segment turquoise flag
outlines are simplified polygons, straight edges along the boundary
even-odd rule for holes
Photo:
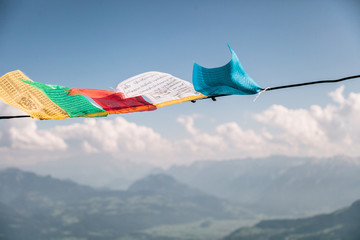
[[[232,55],[232,58],[229,63],[221,67],[215,68],[206,68],[194,63],[193,72],[193,83],[195,90],[207,96],[212,97],[222,95],[244,95],[255,94],[261,91],[262,88],[249,76],[247,74],[244,70],[235,52],[228,46],[230,51]]]

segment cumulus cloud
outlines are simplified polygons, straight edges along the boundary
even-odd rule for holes
[[[187,136],[180,139],[172,140],[167,139],[150,127],[138,125],[120,117],[112,119],[86,119],[79,123],[74,123],[49,129],[39,129],[35,120],[15,120],[1,123],[0,152],[7,158],[12,159],[23,150],[34,154],[45,151],[65,154],[69,156],[73,155],[101,154],[105,153],[112,155],[114,159],[127,159],[134,161],[151,163],[159,166],[189,163],[195,160],[203,160],[212,159],[219,160],[232,158],[261,157],[272,155],[327,157],[337,155],[360,156],[360,97],[360,93],[351,93],[344,97],[344,86],[328,94],[333,102],[324,107],[315,105],[302,109],[290,109],[281,105],[273,105],[264,111],[253,115],[253,119],[257,125],[255,129],[246,129],[239,123],[234,121],[220,124],[210,131],[195,126],[203,120],[201,115],[180,116],[176,121],[185,128]],[[0,103],[0,110],[3,112],[16,110],[5,105]],[[57,154],[49,155],[45,156],[55,158]]]
[[[35,122],[26,120],[19,126],[15,127],[13,126],[8,129],[8,133],[10,137],[11,141],[11,146],[16,149],[22,149],[43,150],[63,150],[67,149],[67,145],[64,140],[55,134],[50,131],[46,130],[39,130]]]
[[[266,126],[269,126],[273,128],[271,141],[283,145],[289,150],[288,154],[292,154],[303,155],[303,151],[307,151],[309,147],[312,149],[316,149],[323,145],[328,139],[326,133],[321,128],[318,121],[312,115],[311,111],[304,109],[291,110],[279,105],[274,105],[262,113],[254,116],[255,119]]]
[[[161,164],[162,155],[172,156],[173,147],[172,143],[165,139],[158,133],[148,127],[142,126],[129,122],[120,116],[112,120],[106,119],[86,119],[82,122],[46,129],[39,129],[36,120],[30,119],[18,119],[1,122],[0,149],[5,157],[1,159],[0,164],[16,160],[18,154],[27,152],[28,156],[34,162],[64,157],[72,154],[76,156],[97,153],[111,153],[115,158],[136,160],[150,158],[155,160],[154,163]],[[16,115],[24,113],[3,103],[0,103],[0,111],[5,115]],[[44,151],[55,153],[50,158]]]
[[[39,130],[34,120],[30,119],[15,119],[13,120],[6,120],[2,123],[1,140],[1,147],[10,146],[14,149],[47,150],[63,150],[67,148],[67,145],[63,139],[55,134],[48,130]],[[21,115],[25,113],[17,109],[0,102],[0,112],[4,115]]]
[[[262,112],[253,115],[254,120],[259,124],[256,130],[250,129],[243,129],[238,123],[234,122],[222,124],[216,127],[215,132],[211,134],[203,132],[193,127],[196,116],[181,117],[177,120],[184,125],[186,129],[193,138],[182,140],[195,152],[208,152],[211,157],[215,159],[219,159],[249,157],[262,157],[272,155],[307,156],[318,157],[328,157],[336,155],[346,155],[354,157],[360,156],[360,114],[360,93],[350,93],[348,97],[344,97],[344,88],[343,86],[328,94],[334,102],[322,108],[316,104],[307,109],[290,109],[280,105],[274,105]]]
[[[86,119],[81,123],[64,126],[55,127],[53,131],[56,135],[69,142],[81,143],[83,149],[88,153],[99,152],[104,152],[117,154],[121,157],[130,157],[130,154],[152,154],[154,156],[172,152],[173,148],[172,144],[152,129],[148,127],[142,126],[129,122],[120,116],[112,120],[104,119]]]
[[[187,153],[192,154],[196,156],[201,156],[205,157],[214,155],[217,152],[223,150],[225,146],[224,145],[221,136],[215,135],[201,131],[194,127],[195,119],[202,117],[199,115],[192,115],[190,116],[183,116],[178,118],[177,121],[185,127],[186,131],[190,134],[190,138],[179,141],[177,141],[178,148],[185,150]]]

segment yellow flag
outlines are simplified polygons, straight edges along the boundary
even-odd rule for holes
[[[30,80],[26,75],[19,70],[18,70],[7,73],[0,78],[0,99],[5,103],[20,109],[25,112],[29,114],[32,118],[36,118],[40,120],[45,119],[60,119],[69,118],[69,115],[61,108],[49,99],[42,91],[27,84],[19,79]]]

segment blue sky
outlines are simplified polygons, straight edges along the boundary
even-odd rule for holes
[[[114,88],[122,80],[147,71],[159,71],[169,73],[184,80],[191,81],[193,61],[207,67],[217,67],[227,63],[231,57],[226,45],[230,43],[248,74],[263,87],[326,79],[333,79],[360,73],[360,2],[355,0],[277,1],[62,1],[26,1],[0,0],[0,73],[4,74],[12,70],[21,69],[34,81],[71,87],[109,89]],[[118,117],[125,121],[117,124],[136,124],[134,132],[143,127],[156,134],[168,144],[177,149],[162,157],[169,159],[167,164],[178,163],[185,157],[193,161],[214,158],[219,160],[244,156],[253,156],[250,151],[264,151],[263,155],[301,153],[304,143],[274,146],[274,151],[256,149],[256,140],[250,141],[248,149],[226,146],[208,156],[202,146],[207,144],[193,136],[200,136],[208,142],[224,141],[225,135],[234,142],[238,137],[229,138],[229,134],[236,131],[225,124],[232,123],[246,132],[251,131],[261,138],[258,143],[275,144],[275,136],[286,138],[291,130],[282,127],[286,126],[275,119],[283,114],[285,118],[292,115],[295,119],[302,119],[294,113],[304,114],[312,119],[320,117],[311,110],[311,105],[317,105],[324,113],[327,105],[333,104],[339,111],[357,100],[348,94],[359,92],[360,82],[356,80],[339,84],[321,85],[263,93],[257,101],[253,102],[254,96],[235,96],[220,99],[216,102],[200,100],[197,104],[185,103],[163,108],[153,112],[128,114],[119,116],[110,116],[105,120],[114,124]],[[23,151],[29,156],[43,150],[52,155],[50,148],[41,149],[44,136],[54,139],[54,144],[61,147],[61,140],[65,146],[56,149],[71,156],[70,152],[82,157],[82,150],[69,150],[72,142],[90,151],[91,147],[98,154],[109,151],[96,147],[96,143],[84,143],[85,139],[66,139],[58,128],[73,128],[86,125],[83,119],[68,119],[59,121],[16,120],[0,124],[3,132],[0,142],[9,155],[0,165],[20,165],[12,156]],[[303,127],[316,136],[324,134],[329,141],[331,133],[327,132],[336,122],[327,122],[326,130],[323,122],[316,122],[316,126],[323,124],[320,133],[308,126]],[[43,131],[36,140],[23,140],[21,127],[35,131]],[[127,153],[125,158],[131,161],[133,156],[141,153],[136,159],[146,156],[158,157],[141,148]],[[303,149],[310,156],[326,156],[317,152],[325,150],[308,146]],[[357,120],[357,110],[355,106],[351,113],[353,118],[338,119],[340,125]],[[183,152],[181,145],[190,152],[185,156],[179,155],[177,151]],[[2,105],[3,113],[14,111]],[[233,154],[226,154],[229,147],[233,150]],[[339,150],[331,154],[344,154]],[[18,130],[20,138],[13,135]],[[336,117],[340,118],[343,114],[338,112]],[[271,134],[265,142],[266,134]],[[356,143],[354,135],[351,143]],[[350,156],[358,156],[354,151]],[[121,158],[121,154],[116,154],[116,158]],[[341,92],[342,84],[346,88]],[[7,133],[10,128],[16,129]],[[49,134],[56,132],[56,136]]]

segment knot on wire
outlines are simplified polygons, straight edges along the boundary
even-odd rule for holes
[[[267,91],[270,87],[266,87],[268,88],[263,89],[260,91],[258,93],[254,99],[253,102],[254,102],[258,99],[261,94]]]

